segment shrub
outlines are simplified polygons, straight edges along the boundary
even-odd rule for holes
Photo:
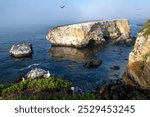
[[[99,99],[95,94],[89,93],[85,93],[87,94],[78,94],[74,96],[68,96],[62,97],[59,99],[68,100],[94,100]]]
[[[18,93],[18,92],[23,91],[28,89],[37,90],[59,90],[63,88],[70,89],[72,84],[68,81],[62,79],[56,78],[45,78],[41,79],[27,80],[26,80],[19,83],[14,84],[7,88],[2,90],[2,95],[6,95]]]
[[[101,99],[99,98],[94,94],[78,94],[74,96],[69,95],[67,96],[54,96],[56,95],[52,96],[48,96],[44,95],[40,96],[19,96],[11,97],[1,98],[4,100],[92,100]]]
[[[150,20],[148,20],[144,26],[140,31],[140,32],[144,32],[145,37],[146,36],[150,34]]]

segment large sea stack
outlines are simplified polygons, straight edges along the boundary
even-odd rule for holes
[[[112,20],[106,21],[106,20],[104,21],[97,21],[87,22],[75,24],[62,26],[56,27],[49,31],[47,37],[50,42],[51,42],[52,46],[60,46],[79,47],[84,47],[91,44],[99,45],[104,44],[108,39],[117,40],[115,41],[126,40],[123,38],[127,38],[127,42],[129,42],[130,38],[130,33],[131,33],[130,29],[129,22],[128,20]]]
[[[142,88],[142,89],[146,89],[150,90],[150,20],[147,21],[147,22],[138,34],[138,36],[135,45],[134,49],[132,51],[129,56],[129,62],[127,66],[127,69],[124,76],[124,81],[125,81],[127,85],[131,85]]]

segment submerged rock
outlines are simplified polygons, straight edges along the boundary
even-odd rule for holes
[[[115,70],[120,70],[120,67],[116,65],[116,66],[111,67],[110,69]]]
[[[42,78],[46,78],[50,77],[50,72],[49,71],[45,71],[45,70],[38,68],[36,68],[32,70],[27,73],[24,77],[24,79],[31,79]]]
[[[11,48],[9,52],[12,56],[18,58],[27,57],[31,56],[32,52],[33,52],[32,49],[32,45],[30,44],[14,44]]]
[[[84,67],[89,68],[99,66],[102,64],[102,60],[101,60],[93,59],[95,60],[91,60],[85,63],[84,66]]]
[[[49,31],[47,38],[51,43],[54,46],[63,46],[80,47],[84,47],[90,45],[103,45],[108,39],[117,40],[119,37],[119,40],[123,40],[122,39],[121,37],[125,38],[124,35],[126,35],[130,36],[130,32],[131,33],[129,24],[128,20],[112,20],[108,21],[99,21],[87,22],[76,24],[69,25],[57,27]],[[129,38],[128,36],[127,38]]]
[[[126,71],[124,75],[124,81],[129,85],[133,85],[141,88],[150,90],[150,19],[144,26],[139,33],[136,41],[135,46],[131,53],[129,55],[129,63],[128,63]]]

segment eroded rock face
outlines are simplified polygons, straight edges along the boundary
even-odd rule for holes
[[[139,32],[134,49],[132,51],[129,55],[129,62],[127,66],[127,69],[124,76],[124,81],[127,83],[125,84],[137,86],[144,89],[149,89],[150,91],[150,20],[149,20],[142,29],[141,32]]]
[[[12,56],[18,58],[27,57],[31,56],[32,52],[32,45],[30,44],[14,44],[11,48],[9,52]]]
[[[131,38],[129,34],[122,34],[119,38],[114,41],[114,45],[120,45],[124,44],[128,46],[132,46],[134,44],[134,40]]]
[[[120,37],[125,34],[130,36],[130,28],[128,20],[115,20],[111,21],[98,21],[88,22],[76,24],[63,26],[57,27],[49,31],[48,35],[47,37],[49,41],[50,41],[53,46],[64,46],[79,47],[83,47],[87,46],[90,42],[92,39],[95,43],[96,44],[100,44],[100,45],[105,43],[105,42],[108,38],[111,39],[117,40]]]

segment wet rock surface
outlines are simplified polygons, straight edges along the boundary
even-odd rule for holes
[[[150,98],[150,91],[148,90],[139,89],[135,87],[131,86],[124,85],[126,84],[121,80],[114,80],[116,81],[112,81],[106,86],[100,87],[97,92],[101,99],[108,100],[149,100]]]
[[[115,70],[120,70],[120,67],[116,65],[116,66],[111,67],[110,69]]]
[[[102,60],[92,59],[94,60],[91,60],[85,63],[84,66],[84,67],[88,68],[100,66],[102,64]]]
[[[33,50],[32,49],[32,45],[30,44],[14,44],[11,48],[9,52],[13,57],[19,58],[28,57],[32,55]]]

